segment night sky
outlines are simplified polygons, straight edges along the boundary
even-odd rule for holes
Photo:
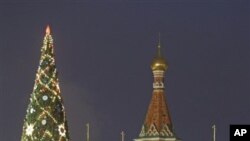
[[[246,0],[133,0],[111,0],[107,1],[95,0],[64,0],[60,2],[24,0],[22,3],[17,0],[0,0],[0,7],[0,105],[0,141],[18,141],[21,137],[23,122],[33,87],[37,68],[39,63],[40,53],[46,25],[50,24],[55,45],[56,63],[59,73],[59,81],[69,126],[71,141],[85,141],[86,123],[90,123],[91,141],[120,141],[120,131],[124,130],[126,134],[125,140],[130,141],[138,137],[152,94],[152,73],[150,67],[152,59],[156,53],[156,48],[158,37],[158,32],[161,32],[163,53],[169,64],[169,68],[166,74],[166,90],[167,100],[176,134],[184,141],[212,141],[212,125],[217,124],[217,141],[229,141],[229,124],[250,124],[250,3]]]

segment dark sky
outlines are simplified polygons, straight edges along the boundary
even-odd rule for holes
[[[151,60],[155,54],[159,31],[161,32],[162,38],[163,53],[169,63],[169,67],[166,77],[166,91],[168,104],[176,133],[184,141],[211,141],[212,132],[211,127],[214,122],[217,126],[218,141],[229,141],[229,124],[250,124],[250,3],[246,0],[133,0],[117,0],[103,1],[91,0],[87,1],[81,0],[65,0],[58,2],[25,0],[21,2],[14,0],[5,1],[0,0],[0,78],[1,82],[0,87],[0,141],[16,141],[20,140],[24,118],[30,95],[32,91],[40,56],[40,52],[46,25],[50,23],[55,43],[56,62],[59,73],[59,79],[72,141],[84,141],[86,136],[85,131],[85,125],[88,121],[91,126],[91,141],[119,141],[121,129],[126,131],[126,141],[131,141],[138,136],[151,98],[152,90],[152,75],[150,67]]]

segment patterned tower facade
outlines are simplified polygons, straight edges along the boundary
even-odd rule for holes
[[[173,127],[170,115],[166,101],[165,92],[164,76],[166,71],[167,71],[168,65],[166,60],[162,57],[161,53],[161,49],[160,40],[157,47],[157,54],[152,63],[151,66],[152,71],[153,75],[153,91],[151,100],[148,109],[145,120],[138,138],[134,140],[137,141],[180,141],[176,136],[173,130]]]

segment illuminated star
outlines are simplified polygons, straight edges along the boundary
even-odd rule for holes
[[[27,126],[26,130],[26,134],[27,136],[31,136],[34,130],[34,126],[35,125],[31,124]]]
[[[64,124],[62,124],[58,126],[59,134],[64,137],[66,136],[66,131],[64,127]]]

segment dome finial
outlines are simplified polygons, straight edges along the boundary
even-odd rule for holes
[[[159,33],[158,37],[159,35],[158,39],[159,37],[158,42],[158,46],[157,44],[158,52],[157,56],[160,57],[161,57],[161,36],[159,31],[158,35]]]
[[[46,30],[46,35],[50,35],[50,27],[51,26],[47,25]]]
[[[159,36],[157,48],[157,54],[153,60],[152,65],[151,63],[151,68],[153,71],[156,70],[165,70],[163,71],[167,70],[168,66],[167,61],[162,57],[161,52],[161,40],[160,33],[159,31]]]

